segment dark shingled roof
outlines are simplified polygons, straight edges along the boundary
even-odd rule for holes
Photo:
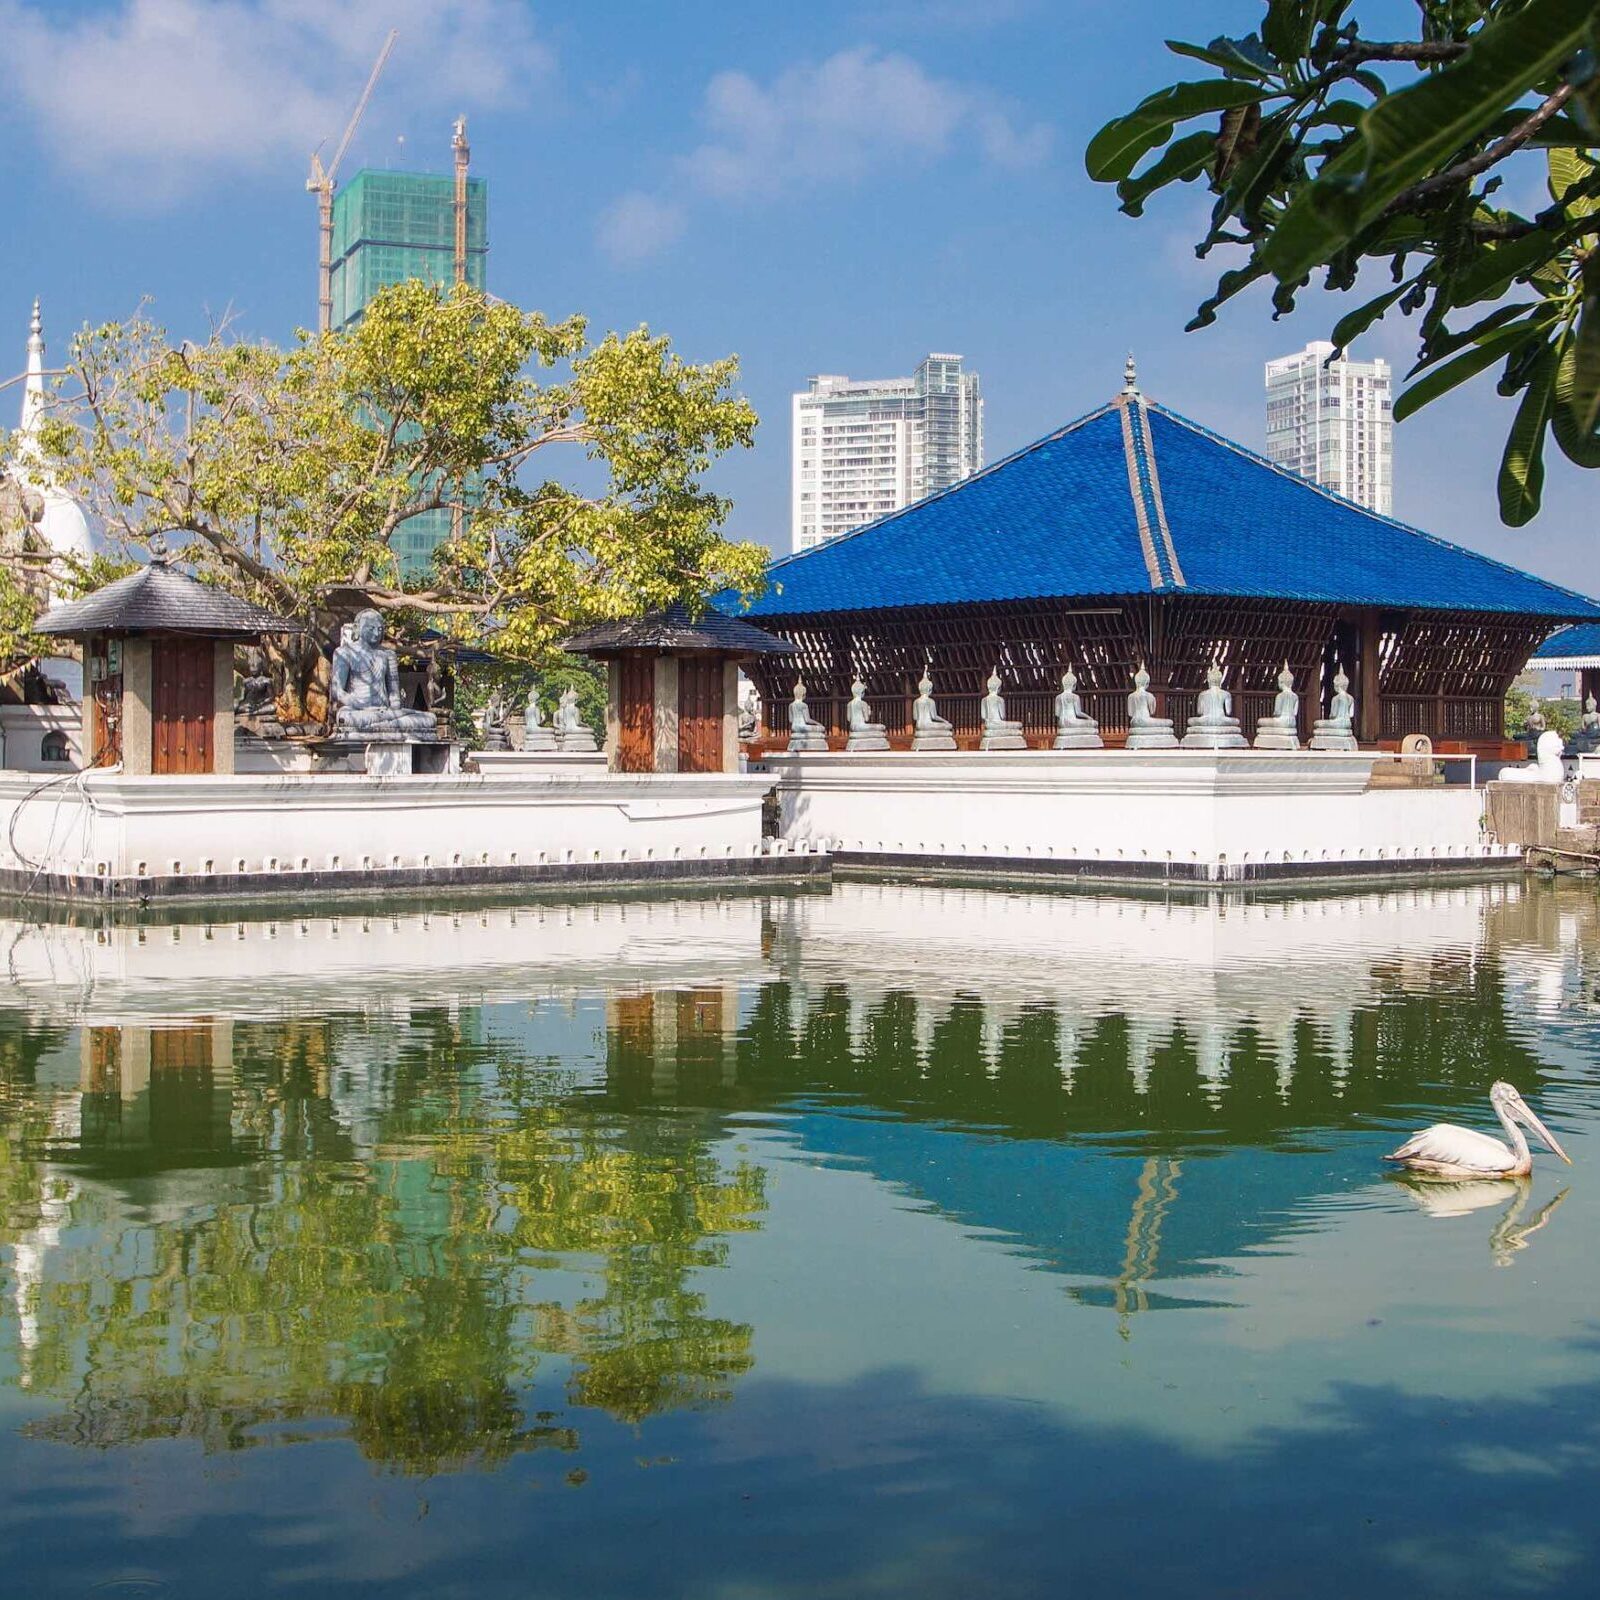
[[[562,642],[564,650],[597,657],[638,649],[708,651],[747,656],[756,655],[794,654],[793,644],[709,607],[694,617],[682,603],[636,618],[600,624]]]
[[[275,615],[202,582],[159,559],[152,559],[149,565],[78,600],[51,608],[36,624],[36,632],[49,635],[82,636],[97,633],[175,633],[223,638],[303,631],[300,624]]]

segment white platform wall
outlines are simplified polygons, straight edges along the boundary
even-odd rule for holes
[[[932,858],[955,863],[998,858],[1079,863],[1114,874],[1171,874],[1222,880],[1271,868],[1351,870],[1357,863],[1504,857],[1511,853],[1487,842],[1482,833],[1482,791],[1465,785],[1418,788],[1369,788],[1375,758],[1370,753],[1119,751],[853,755],[842,753],[770,756],[767,764],[777,778],[784,840],[832,848],[845,863],[851,856]]]
[[[378,779],[362,776],[300,774],[125,778],[115,774],[66,775],[41,793],[36,776],[0,773],[0,868],[14,874],[39,872],[97,879],[164,878],[527,867],[623,861],[642,862],[750,857],[760,854],[761,801],[771,779],[717,775],[620,775],[566,771],[498,778],[478,775]]]

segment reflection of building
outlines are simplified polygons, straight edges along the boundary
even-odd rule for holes
[[[854,382],[838,374],[813,376],[806,391],[793,396],[793,547],[802,551],[953,484],[977,471],[983,461],[983,404],[977,374],[963,370],[961,355],[930,354],[909,378]]]
[[[356,322],[380,288],[413,279],[444,286],[456,281],[455,181],[448,175],[362,170],[338,191],[334,199],[332,261],[333,327],[341,330]],[[408,570],[425,567],[432,552],[451,532],[451,511],[439,508],[408,519],[395,535],[395,550]],[[487,247],[487,184],[479,178],[467,180],[465,281],[478,289],[485,288]]]
[[[1299,352],[1267,362],[1265,369],[1267,401],[1267,459],[1374,511],[1387,514],[1392,510],[1392,420],[1390,367],[1382,358],[1360,363],[1343,356],[1334,360],[1334,345],[1315,341]]]

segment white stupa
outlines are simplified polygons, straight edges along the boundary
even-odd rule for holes
[[[47,404],[44,382],[44,341],[39,300],[34,300],[27,350],[27,366],[15,452],[14,469],[16,477],[43,500],[44,510],[36,525],[38,535],[55,553],[87,560],[93,552],[89,523],[77,501],[55,484],[45,464],[38,439]]]

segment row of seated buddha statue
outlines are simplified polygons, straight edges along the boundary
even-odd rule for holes
[[[1134,674],[1134,690],[1128,697],[1128,731],[1125,748],[1136,751],[1175,748],[1218,750],[1251,747],[1233,710],[1233,695],[1223,687],[1223,668],[1214,660],[1181,741],[1171,719],[1158,715],[1158,702],[1149,688],[1150,676],[1142,663]],[[1054,750],[1102,749],[1104,744],[1096,721],[1084,710],[1074,670],[1068,665],[1054,703],[1056,723]],[[1299,750],[1300,697],[1294,689],[1294,676],[1286,662],[1277,679],[1278,691],[1271,714],[1258,721],[1253,747],[1262,750]],[[1016,751],[1028,748],[1022,722],[1007,717],[998,667],[991,672],[980,707],[980,751]],[[1355,704],[1343,666],[1337,666],[1329,717],[1316,720],[1309,748],[1321,751],[1353,751],[1359,747],[1354,731]],[[929,669],[925,668],[911,710],[912,752],[954,751],[957,747],[952,723],[938,713]],[[857,676],[846,710],[846,752],[886,752],[890,747],[886,726],[873,720],[864,682]],[[809,713],[804,682],[796,682],[789,711],[790,753],[827,751],[827,729]]]

